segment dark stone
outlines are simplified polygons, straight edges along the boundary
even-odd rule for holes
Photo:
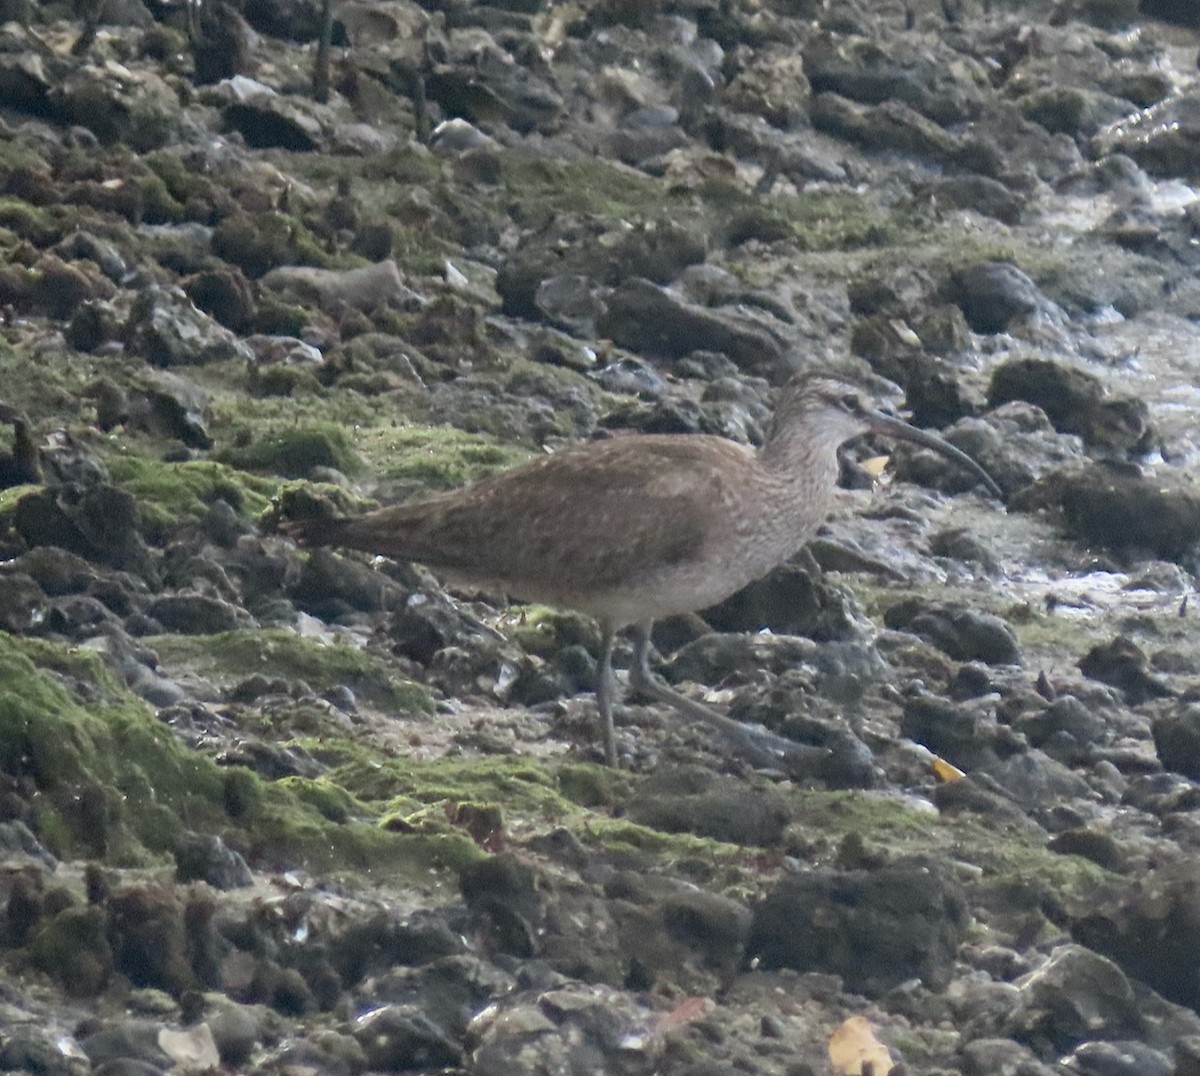
[[[221,1060],[227,1066],[236,1069],[247,1064],[260,1038],[260,1020],[252,1009],[227,1003],[206,1018]]]
[[[383,262],[394,254],[395,239],[390,225],[386,223],[364,222],[355,229],[350,246],[352,251],[371,262]]]
[[[464,118],[472,123],[503,122],[522,134],[553,126],[563,106],[562,98],[549,86],[514,65],[495,65],[489,70],[481,70],[482,65],[473,65],[469,68],[441,66],[426,78],[426,92],[430,100],[436,101],[449,115]]]
[[[993,334],[1005,331],[1011,322],[1050,308],[1051,304],[1027,275],[1013,264],[1001,262],[988,262],[974,265],[954,272],[945,287],[945,296],[960,307],[974,331],[985,334]]]
[[[427,592],[422,590],[414,593],[394,615],[387,628],[388,639],[395,653],[411,659],[422,665],[428,665],[436,653],[453,644],[460,644],[474,635],[475,627],[454,603],[438,592]]]
[[[816,656],[818,648],[812,641],[794,636],[768,636],[749,632],[735,635],[718,632],[708,632],[680,647],[665,670],[666,678],[675,683],[687,681],[715,685],[731,681],[749,681],[759,672],[766,672],[777,676],[810,663]]]
[[[1068,764],[1081,764],[1087,761],[1097,747],[1106,743],[1110,739],[1107,723],[1102,715],[1073,696],[1065,694],[1040,710],[1022,715],[1012,723],[1015,730],[1023,734],[1033,746],[1041,748],[1057,759]]]
[[[921,692],[905,700],[900,729],[901,735],[922,744],[957,767],[970,771],[995,765],[1001,756],[1020,749],[1023,743],[1008,729],[997,724],[993,716],[975,707],[949,701],[927,692]]]
[[[203,881],[220,890],[226,890],[253,885],[253,876],[248,865],[241,855],[228,847],[219,836],[187,832],[176,842],[175,855],[177,880],[182,883]]]
[[[205,270],[183,281],[183,290],[197,307],[227,328],[239,333],[248,333],[257,309],[254,297],[248,281],[239,268],[226,266],[220,269]]]
[[[28,546],[57,546],[84,558],[97,560],[112,567],[135,572],[144,576],[152,573],[150,554],[138,531],[139,517],[136,502],[131,494],[106,484],[85,487],[70,485],[41,490],[20,499],[14,507],[12,517],[14,527]]]
[[[959,667],[948,686],[950,698],[955,701],[963,701],[984,696],[992,692],[993,688],[991,676],[986,666],[980,663],[970,662]]]
[[[788,967],[800,971],[821,971],[842,976],[848,989],[876,996],[916,976],[932,989],[943,989],[951,979],[957,949],[966,934],[970,916],[959,885],[927,868],[890,866],[871,872],[806,871],[786,878],[756,907],[747,952],[769,968]]]
[[[612,248],[612,255],[621,275],[619,279],[643,278],[657,284],[665,284],[675,280],[686,267],[705,262],[706,246],[703,233],[694,228],[687,228],[668,221],[657,221],[653,226],[636,227],[624,233]]]
[[[729,973],[736,969],[741,959],[751,926],[751,914],[744,904],[729,898],[700,890],[679,892],[663,900],[661,905],[662,921],[667,934],[673,939],[699,954],[707,967]]]
[[[970,812],[984,817],[996,824],[1040,834],[1041,830],[988,774],[981,771],[968,774],[965,778],[940,784],[935,787],[931,798],[937,809],[947,815],[963,812]]]
[[[540,913],[540,900],[533,871],[510,854],[501,854],[465,867],[460,874],[460,888],[467,905],[484,926],[488,947],[513,956],[528,958],[534,954],[535,930]]]
[[[1077,664],[1085,677],[1105,683],[1122,691],[1127,701],[1133,705],[1155,698],[1169,697],[1177,694],[1163,679],[1150,672],[1147,656],[1126,636],[1118,636],[1110,642],[1093,647]]]
[[[188,989],[195,989],[199,984],[189,962],[184,924],[184,907],[169,888],[147,884],[131,886],[112,895],[108,903],[109,924],[108,933],[112,943],[117,968],[137,986],[158,987],[176,996]]]
[[[1073,770],[1038,749],[1011,752],[1001,759],[987,766],[986,771],[1013,801],[1035,814],[1044,824],[1053,828],[1056,820],[1055,812],[1059,805],[1087,798],[1091,792],[1089,784]],[[1073,813],[1068,819],[1068,824],[1073,825],[1076,817]],[[1014,736],[1014,742],[1019,743],[1019,739]]]
[[[539,282],[532,297],[532,304],[543,318],[551,324],[565,331],[573,333],[586,339],[595,335],[595,325],[605,308],[601,298],[599,285],[587,276],[576,273],[566,273],[547,277]]]
[[[1068,829],[1054,836],[1046,845],[1050,850],[1060,854],[1081,856],[1108,870],[1117,872],[1121,871],[1125,858],[1117,841],[1108,833],[1087,828]]]
[[[66,594],[81,594],[86,590],[94,589],[103,580],[101,574],[84,559],[55,546],[38,546],[17,558],[12,565],[20,571],[28,573],[49,596],[56,597]],[[138,589],[138,582],[130,576],[113,576],[112,582],[129,591]]]
[[[1059,1070],[1039,1061],[1028,1047],[1007,1038],[979,1038],[964,1044],[961,1049],[962,1076],[998,1076],[1005,1073],[1014,1076],[1060,1076]]]
[[[1123,554],[1144,555],[1177,561],[1194,547],[1200,534],[1200,492],[1169,469],[1147,476],[1136,466],[1108,461],[1052,472],[1009,500],[1011,508],[1027,511],[1050,507],[1060,508],[1068,529],[1082,540]]]
[[[1101,381],[1082,370],[1051,360],[1035,358],[1018,358],[1002,363],[993,371],[989,392],[989,403],[993,408],[1014,400],[1023,400],[1042,408],[1057,431],[1080,435],[1088,445],[1111,449],[1131,449],[1145,442],[1151,434],[1148,408],[1144,402],[1133,398],[1107,398]]]
[[[1200,808],[1200,787],[1192,780],[1173,773],[1160,772],[1139,774],[1131,779],[1122,796],[1122,804],[1165,818],[1175,814],[1190,812]]]
[[[714,311],[688,303],[678,296],[643,279],[632,278],[622,283],[606,300],[607,310],[597,322],[598,332],[631,351],[670,358],[681,358],[698,349],[724,352],[743,369],[777,380],[786,372],[783,346],[774,336],[750,320],[722,311]]]
[[[218,903],[212,892],[206,888],[196,887],[190,891],[184,910],[184,926],[187,946],[192,968],[199,982],[208,989],[219,989],[223,983],[222,963],[233,951],[233,944],[217,930],[214,921]],[[179,999],[185,1020],[189,997],[194,993],[185,990]]]
[[[177,594],[163,596],[153,600],[145,611],[168,630],[186,634],[214,634],[248,626],[251,622],[249,616],[239,607],[221,599],[199,594]]]
[[[310,152],[320,149],[324,140],[321,125],[304,111],[294,107],[275,95],[260,94],[243,101],[237,101],[226,106],[221,113],[225,128],[240,133],[248,145],[258,149],[277,148],[298,152]]]
[[[417,910],[402,920],[383,911],[348,925],[334,940],[330,947],[330,957],[345,983],[352,986],[370,974],[377,974],[397,965],[418,966],[466,951],[466,944],[460,933],[451,926],[443,912],[432,910]]]
[[[73,349],[83,352],[92,352],[109,342],[119,339],[121,332],[121,325],[115,310],[109,303],[97,301],[87,301],[79,304],[71,315],[70,320],[64,330],[64,338]]]
[[[876,104],[892,100],[903,102],[936,122],[947,126],[975,118],[980,108],[979,89],[960,76],[951,75],[945,57],[939,60],[936,55],[945,45],[933,45],[928,49],[915,49],[905,34],[896,34],[889,49],[877,52],[840,46],[841,34],[819,33],[807,38],[803,52],[804,69],[813,93],[835,93],[858,102]]]
[[[459,1066],[464,1058],[462,1048],[415,1006],[390,1005],[362,1016],[355,1023],[353,1033],[366,1054],[368,1065],[373,1069],[391,1072],[436,1069]]]
[[[316,549],[306,560],[295,583],[289,589],[289,595],[300,608],[326,621],[330,621],[351,611],[372,612],[403,608],[409,593],[398,583],[365,565],[337,555],[325,549]]]
[[[1194,1009],[1200,1004],[1200,905],[1200,867],[1194,859],[1186,859],[1143,874],[1121,894],[1103,893],[1090,911],[1075,918],[1070,931],[1077,940],[1114,960],[1126,974],[1142,981],[1172,1002]]]
[[[18,572],[0,572],[0,630],[16,634],[25,634],[42,625],[47,613],[47,601],[41,587],[28,575]]]
[[[1175,1070],[1170,1059],[1162,1052],[1140,1042],[1129,1040],[1086,1042],[1076,1047],[1061,1063],[1072,1073],[1078,1073],[1082,1076],[1175,1076]]]
[[[55,599],[51,602],[44,623],[48,631],[74,639],[88,638],[97,634],[106,627],[117,626],[118,617],[100,600],[88,595],[73,595]]]
[[[105,915],[102,909],[94,906],[68,907],[53,914],[47,906],[47,918],[38,924],[28,945],[29,958],[32,964],[52,977],[69,996],[84,998],[96,996],[107,986],[114,969],[114,956],[106,935]]]
[[[885,612],[884,622],[890,629],[908,631],[924,638],[957,661],[981,661],[988,665],[1020,664],[1020,655],[1015,635],[1005,622],[995,615],[962,608],[927,604],[923,599],[911,598],[894,605]]]
[[[44,914],[44,884],[42,875],[31,872],[14,877],[10,888],[4,910],[3,935],[3,944],[16,948],[23,947],[28,941]]]
[[[236,984],[227,987],[227,991],[239,1001],[248,1004],[257,1003],[271,1006],[278,1012],[287,1016],[300,1017],[315,1011],[318,1007],[316,998],[301,972],[295,968],[283,968],[275,960],[264,958],[258,961],[248,982],[244,980]]]
[[[960,379],[946,361],[930,356],[915,355],[900,378],[904,387],[907,406],[911,412],[911,420],[916,426],[941,428],[976,413],[977,408]]]
[[[0,1071],[26,1073],[36,1076],[74,1076],[77,1070],[74,1064],[50,1038],[52,1032],[48,1030],[42,1034],[31,1028],[27,1029],[18,1027],[6,1032],[0,1045]]]
[[[172,1059],[158,1047],[158,1035],[162,1025],[143,1020],[129,1020],[122,1023],[96,1031],[82,1039],[80,1046],[92,1064],[98,1068],[109,1064],[130,1063],[151,1066],[151,1071],[163,1073],[172,1065]]]
[[[187,366],[238,358],[247,359],[250,355],[246,348],[230,331],[196,308],[179,287],[152,284],[141,289],[135,297],[124,330],[125,343],[130,352],[159,367]]]
[[[52,255],[46,255],[35,266],[37,274],[32,291],[32,299],[35,310],[55,319],[62,320],[70,318],[81,304],[97,299],[112,298],[113,288],[105,279],[98,280],[73,265],[69,265]]]
[[[1127,977],[1116,963],[1081,945],[1068,944],[1057,947],[1043,964],[1017,982],[1021,991],[1020,1004],[1013,1013],[1005,1030],[1019,1040],[1028,1042],[1045,1050],[1064,1051],[1092,1037],[1098,1027],[1114,1038],[1144,1038],[1146,1031],[1134,992]]]
[[[665,396],[646,402],[640,400],[620,403],[602,416],[599,423],[606,429],[629,429],[648,434],[694,434],[703,432],[703,412],[693,400]]]
[[[194,81],[196,85],[211,85],[244,73],[249,70],[253,33],[236,6],[223,0],[206,5],[199,14],[197,32],[189,36],[194,64]]]
[[[927,190],[921,192],[924,197],[934,199],[941,208],[972,210],[1010,225],[1017,225],[1020,221],[1026,198],[992,178],[978,175],[963,175],[943,178],[931,184]]]
[[[1153,720],[1152,729],[1157,756],[1166,769],[1194,779],[1200,779],[1200,706],[1189,702],[1173,713],[1158,716]]]
[[[661,397],[667,392],[668,384],[661,374],[650,364],[631,356],[606,365],[594,373],[595,380],[607,391],[618,394],[635,395],[651,398]]]
[[[897,153],[922,158],[945,165],[956,165],[985,174],[999,174],[1002,164],[999,152],[993,145],[971,136],[963,137],[952,134],[900,100],[888,100],[877,105],[863,106],[832,92],[814,94],[810,107],[811,120],[815,129],[847,140],[871,150]]]
[[[631,821],[667,832],[689,833],[735,844],[769,847],[778,844],[782,837],[790,814],[783,801],[769,793],[749,788],[737,779],[719,776],[696,767],[662,770],[640,785],[625,807]]]
[[[844,593],[804,568],[784,564],[718,604],[700,613],[718,632],[756,632],[766,629],[778,634],[805,636],[819,641],[844,640],[855,636],[855,628],[847,610]]]

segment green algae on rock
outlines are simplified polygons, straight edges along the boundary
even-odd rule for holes
[[[315,871],[371,867],[399,874],[463,862],[479,853],[470,837],[449,828],[414,840],[380,827],[367,811],[365,819],[349,815],[354,799],[328,794],[317,809],[311,787],[301,790],[265,781],[245,769],[221,767],[205,755],[182,745],[143,702],[119,684],[93,652],[0,634],[0,771],[30,780],[35,791],[32,801],[36,834],[56,856],[90,856],[115,865],[144,865],[162,861],[185,829],[225,835],[253,860],[269,864],[300,863]],[[347,811],[332,809],[339,799]]]
[[[219,460],[245,470],[265,472],[291,478],[307,477],[317,467],[336,469],[344,474],[352,474],[361,469],[361,465],[342,427],[329,423],[323,423],[304,428],[271,430],[247,445],[226,448],[216,453]]]
[[[240,513],[250,517],[265,512],[278,486],[277,481],[263,478],[212,460],[194,460],[175,463],[129,453],[109,454],[107,463],[115,485],[136,497],[146,537],[153,542],[163,540],[183,523],[200,519],[215,500],[223,500]]]
[[[429,715],[435,707],[425,688],[395,675],[380,658],[348,644],[326,644],[283,629],[245,629],[205,636],[162,635],[146,639],[155,648],[163,665],[173,668],[188,668],[218,685],[231,686],[236,679],[255,674],[302,680],[319,692],[342,684],[390,712]]]

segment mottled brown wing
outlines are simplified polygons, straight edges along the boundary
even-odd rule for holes
[[[348,528],[345,543],[429,565],[499,580],[565,574],[596,587],[632,580],[647,567],[670,565],[691,557],[703,546],[710,531],[712,503],[724,478],[712,457],[713,449],[743,451],[719,438],[646,436],[581,446],[530,462],[462,491],[371,513]]]

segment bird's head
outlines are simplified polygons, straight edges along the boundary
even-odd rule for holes
[[[974,460],[941,438],[880,410],[865,387],[845,378],[810,374],[793,377],[783,389],[776,409],[775,431],[790,427],[804,431],[804,436],[817,438],[836,447],[860,435],[872,433],[917,444],[940,454],[970,471],[996,496],[1003,499],[1002,490],[990,475]]]

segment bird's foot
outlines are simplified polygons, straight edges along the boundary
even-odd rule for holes
[[[875,783],[875,766],[869,749],[857,738],[848,736],[833,747],[820,747],[801,743],[773,732],[760,725],[751,725],[739,722],[677,692],[651,674],[635,677],[634,688],[656,700],[665,703],[687,718],[704,723],[733,755],[757,768],[780,771],[795,780],[819,779],[839,787],[868,787]]]

